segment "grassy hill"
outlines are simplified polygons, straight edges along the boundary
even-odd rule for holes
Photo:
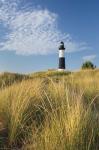
[[[9,86],[15,83],[22,82],[20,81],[28,79],[31,77],[28,75],[24,75],[15,73],[3,72],[5,73],[1,73],[0,76],[0,88],[5,88],[3,87]]]
[[[54,71],[40,72],[25,76],[16,74],[2,74],[0,77],[0,85],[6,87],[0,89],[0,148],[5,149],[9,148],[9,149],[38,150],[98,150],[99,148],[99,70],[88,70],[84,71],[81,71],[73,73],[69,72],[60,72]]]

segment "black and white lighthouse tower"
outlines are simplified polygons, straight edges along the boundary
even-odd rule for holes
[[[65,51],[64,42],[61,42],[59,48],[59,66],[58,70],[60,71],[64,71],[65,69]]]

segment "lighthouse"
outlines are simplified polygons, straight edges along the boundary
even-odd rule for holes
[[[58,70],[60,71],[64,71],[65,69],[65,51],[64,42],[61,42],[59,48],[59,66]]]

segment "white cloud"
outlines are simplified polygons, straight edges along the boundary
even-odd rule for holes
[[[89,56],[84,56],[83,59],[85,61],[92,61],[98,56],[94,55],[87,55]]]
[[[57,21],[58,15],[49,11],[50,10],[36,9],[30,9],[30,10],[25,7],[22,8],[24,9],[19,9],[18,7],[19,1],[17,0],[0,0],[1,7],[0,8],[0,22],[10,31],[6,34],[5,39],[6,40],[1,43],[0,44],[0,50],[5,50],[12,51],[16,52],[16,54],[26,55],[37,54],[44,54],[55,53],[57,50],[57,46],[58,48],[59,41],[63,40],[64,41],[66,46],[67,52],[72,52],[84,50],[88,48],[86,43],[81,43],[73,41],[70,35],[68,34],[64,34],[59,30]]]

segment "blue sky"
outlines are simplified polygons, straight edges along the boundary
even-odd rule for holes
[[[96,66],[99,67],[99,26],[99,4],[98,0],[40,0],[0,0],[0,72],[8,71],[11,72],[28,73],[41,70],[45,70],[59,67],[58,66],[58,47],[61,40],[65,41],[66,53],[65,52],[66,59],[66,65],[68,70],[78,70],[81,66],[84,61],[89,60],[93,61]]]

